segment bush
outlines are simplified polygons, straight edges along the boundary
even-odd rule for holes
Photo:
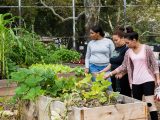
[[[76,61],[80,59],[80,53],[77,52],[77,51],[65,49],[66,48],[61,48],[61,49],[54,51],[53,51],[45,58],[44,62],[47,63],[64,63]]]

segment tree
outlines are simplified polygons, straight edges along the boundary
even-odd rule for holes
[[[66,21],[71,20],[74,18],[70,16],[69,17],[67,16],[68,17],[63,17],[64,14],[68,13],[72,13],[72,11],[68,12],[66,12],[66,9],[61,9],[60,7],[57,11],[60,11],[60,13],[57,13],[55,9],[54,6],[49,5],[51,6],[47,5],[47,3],[42,0],[40,0],[41,4],[52,11],[53,14],[61,20],[61,22],[65,22]],[[84,12],[80,12],[82,13],[79,13],[75,19],[76,20],[78,20],[80,16],[84,14]],[[63,5],[62,3],[64,3],[65,6],[67,5],[65,3],[69,3],[69,1],[62,1],[64,2],[60,2],[61,4],[60,5],[62,4]],[[56,4],[51,3],[54,5]],[[58,2],[59,4],[59,0]]]
[[[85,23],[86,35],[87,37],[89,35],[89,31],[92,26],[97,24],[99,22],[99,18],[101,5],[101,0],[84,0],[85,14]]]
[[[160,10],[158,6],[160,5],[160,2],[157,0],[144,0],[140,1],[137,1],[133,2],[133,1],[129,3],[130,7],[127,7],[127,20],[128,24],[133,26],[138,33],[140,33],[141,38],[145,43],[147,39],[150,40],[146,42],[148,42],[151,41],[150,38],[152,38],[152,41],[153,43],[156,40],[154,36],[160,35],[159,33],[160,31],[160,25],[159,27],[160,22],[160,18],[159,14]]]
[[[12,0],[1,0],[0,2],[1,6],[5,6],[14,5],[17,3]],[[0,14],[4,14],[10,11],[12,9],[10,8],[0,8]]]

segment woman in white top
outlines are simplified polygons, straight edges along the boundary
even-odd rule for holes
[[[96,73],[97,73],[103,69],[109,64],[109,60],[113,51],[114,51],[115,47],[113,42],[111,42],[113,41],[107,38],[104,38],[104,32],[100,26],[96,25],[97,26],[93,26],[90,30],[90,36],[91,40],[88,44],[87,49],[85,60],[85,72],[87,73],[91,73],[93,76],[92,81],[95,81],[95,77]]]

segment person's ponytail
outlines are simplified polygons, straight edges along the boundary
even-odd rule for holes
[[[130,33],[134,32],[133,28],[134,27],[128,26],[124,29],[126,29],[126,33]]]

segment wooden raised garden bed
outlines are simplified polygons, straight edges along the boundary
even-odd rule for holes
[[[0,80],[0,97],[8,96],[12,96],[16,93],[14,92],[17,86],[16,83],[8,83],[8,80],[2,79],[4,80]]]
[[[89,108],[84,107],[80,108],[76,107],[72,107],[69,113],[68,114],[68,120],[148,120],[147,115],[147,107],[146,103],[132,98],[126,96],[120,95],[118,99],[119,102],[121,102],[114,105],[105,106]],[[24,106],[22,112],[22,119],[24,120],[54,120],[54,112],[52,111],[59,111],[60,115],[64,113],[66,109],[64,103],[63,103],[59,101],[53,101],[53,99],[49,97],[41,96],[35,103],[31,102],[28,106]],[[51,118],[52,115],[52,119]]]

